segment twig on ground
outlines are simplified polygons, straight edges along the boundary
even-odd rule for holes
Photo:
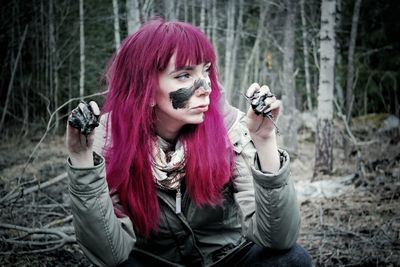
[[[36,234],[41,234],[53,236],[56,236],[60,239],[56,240],[36,241],[23,240],[19,240],[7,238],[3,238],[1,241],[3,242],[27,246],[33,246],[46,247],[44,248],[22,251],[6,251],[0,252],[0,255],[21,254],[26,254],[41,253],[51,251],[59,248],[68,243],[75,243],[77,239],[73,236],[70,236],[65,233],[61,231],[52,229],[32,228],[9,224],[4,223],[0,223],[0,228],[5,228],[28,233],[25,237]]]
[[[70,215],[66,217],[65,218],[56,220],[49,223],[43,226],[45,228],[49,228],[55,225],[61,224],[71,221],[73,219],[73,215]]]
[[[26,189],[22,188],[18,188],[18,187],[14,189],[8,194],[1,199],[0,198],[0,203],[6,203],[18,197],[32,193],[50,186],[59,182],[63,180],[67,177],[67,173],[65,172],[45,182],[31,187]],[[16,192],[14,192],[18,190],[20,191]]]

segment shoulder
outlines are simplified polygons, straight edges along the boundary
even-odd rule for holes
[[[237,154],[240,154],[245,146],[251,142],[251,138],[247,127],[246,120],[246,114],[241,111],[235,108],[235,115],[234,119],[230,118],[231,119],[229,127],[227,127],[228,131],[228,135],[234,150]]]

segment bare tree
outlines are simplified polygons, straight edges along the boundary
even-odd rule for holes
[[[121,39],[120,35],[119,18],[119,13],[118,0],[114,0],[112,1],[113,5],[114,23],[114,32],[116,51],[120,47]]]
[[[4,106],[2,116],[0,122],[0,132],[2,132],[6,114],[7,114],[8,106],[12,89],[15,75],[18,64],[20,60],[21,51],[26,37],[28,26],[26,26],[20,42],[16,58],[14,61],[14,65],[11,74],[11,76],[8,87],[7,92],[6,100]]]
[[[297,152],[297,132],[299,125],[297,117],[297,111],[295,103],[295,91],[294,70],[295,36],[294,32],[295,30],[295,9],[294,2],[290,0],[285,1],[286,7],[286,12],[284,28],[284,42],[283,49],[284,49],[283,60],[282,102],[284,107],[280,122],[280,123],[286,131],[283,137],[283,141],[286,148],[293,152]]]
[[[235,12],[236,10],[235,1],[231,0],[228,0],[227,13],[227,23],[226,36],[225,49],[224,72],[224,85],[226,89],[227,99],[231,100],[232,92],[233,88],[232,87],[233,82],[229,79],[232,77],[230,73],[232,70],[231,66],[232,62],[232,47],[234,46],[235,28]]]
[[[266,5],[262,4],[260,4],[259,9],[259,21],[258,19],[259,24],[258,25],[256,38],[252,48],[245,64],[243,75],[241,80],[242,80],[240,87],[242,90],[246,90],[244,89],[249,86],[249,83],[251,83],[250,79],[251,67],[253,66],[255,59],[254,59],[257,55],[258,54],[257,50],[259,50],[259,45],[263,34],[265,29],[265,25],[264,25],[267,12],[268,9]],[[239,106],[243,111],[244,109],[246,104],[245,100],[242,96],[239,101]]]
[[[206,33],[205,23],[206,25],[206,0],[202,0],[201,3],[200,20],[200,27],[204,33],[205,31]]]
[[[353,93],[354,71],[354,54],[356,42],[357,33],[358,25],[359,13],[361,4],[361,0],[356,0],[354,7],[352,21],[351,33],[350,38],[348,54],[347,76],[346,93],[346,104],[347,120],[350,125],[351,121],[351,117],[352,107],[354,99]]]
[[[177,0],[163,0],[163,2],[165,10],[165,15],[166,19],[171,20],[176,18],[176,5],[175,1]]]
[[[80,40],[80,72],[79,93],[80,97],[84,97],[85,71],[85,44],[84,23],[84,0],[79,0],[79,10]]]
[[[308,110],[312,110],[313,109],[312,104],[311,83],[311,81],[309,69],[309,57],[308,38],[306,21],[306,17],[304,5],[305,5],[304,0],[301,0],[300,4],[301,8],[301,14],[302,28],[303,46],[304,62],[305,80],[306,88],[307,102],[307,106]]]
[[[49,0],[49,14],[48,18],[49,20],[49,42],[50,58],[49,62],[50,62],[50,91],[52,93],[53,99],[54,107],[58,107],[58,92],[59,88],[58,63],[58,53],[56,45],[55,19],[54,12],[53,0]],[[57,132],[59,119],[58,118],[58,112],[55,115],[55,121],[54,130]]]
[[[216,1],[212,1],[212,13],[211,20],[212,18],[212,23],[210,23],[211,27],[212,27],[211,32],[211,37],[212,43],[217,57],[218,59],[218,38],[217,34],[218,22],[217,9],[217,5]]]
[[[141,24],[140,21],[140,13],[139,4],[138,0],[126,0],[127,23],[128,34],[130,35],[138,30]]]
[[[333,115],[333,104],[335,53],[335,36],[336,0],[323,0],[321,6],[321,18],[320,41],[320,72],[319,79],[318,102],[318,115],[316,137],[314,179],[319,172],[328,173],[332,172],[333,156],[332,150],[333,148],[332,123]]]
[[[337,99],[342,108],[345,102],[344,99],[344,95],[342,83],[342,76],[344,75],[335,75],[335,92],[336,92],[335,96]],[[342,13],[342,0],[337,0],[337,9],[336,7],[337,13],[336,11],[337,28],[339,31],[342,27],[343,16]],[[341,66],[343,62],[342,55],[342,48],[340,42],[336,42],[336,66]]]

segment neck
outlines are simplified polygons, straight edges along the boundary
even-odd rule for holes
[[[173,123],[169,123],[161,119],[158,121],[157,128],[157,135],[164,139],[172,144],[174,144],[179,135],[179,134],[181,127],[181,126],[174,125]]]

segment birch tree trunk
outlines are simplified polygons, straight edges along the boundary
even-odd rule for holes
[[[114,33],[116,50],[118,50],[120,46],[121,40],[120,35],[119,18],[119,13],[118,0],[112,0],[113,5],[114,23]]]
[[[309,70],[309,54],[308,49],[309,51],[308,44],[307,28],[306,21],[306,16],[304,6],[305,5],[304,0],[301,0],[301,10],[302,31],[303,43],[304,64],[305,78],[306,91],[307,99],[307,107],[311,112],[312,108],[313,110],[312,103],[311,82]]]
[[[79,12],[80,18],[79,16],[80,34],[80,76],[79,89],[79,93],[80,97],[83,97],[85,90],[84,91],[85,77],[85,45],[84,24],[84,0],[79,0]]]
[[[335,61],[335,36],[336,0],[323,0],[321,6],[321,18],[320,41],[320,72],[319,79],[318,102],[318,113],[315,150],[314,180],[318,173],[331,173],[333,162],[333,155],[332,151],[333,147],[332,124],[333,112],[334,71]]]
[[[356,0],[354,7],[352,21],[351,33],[350,38],[348,54],[348,64],[347,73],[346,96],[346,104],[347,120],[350,125],[351,123],[352,104],[354,100],[353,92],[354,70],[354,54],[356,42],[358,25],[359,16],[359,12],[361,4],[361,0]]]
[[[140,12],[138,0],[126,0],[127,23],[128,35],[130,35],[137,31],[141,25],[140,20]]]
[[[295,9],[293,1],[287,0],[286,3],[286,10],[287,10],[284,27],[284,43],[283,48],[284,52],[283,59],[283,74],[282,93],[283,113],[280,120],[280,124],[284,127],[281,128],[286,130],[283,136],[283,141],[284,145],[289,151],[296,152],[297,150],[297,130],[299,125],[297,115],[295,100],[294,66],[294,59],[295,33],[294,35],[295,26],[294,22],[295,18]]]

